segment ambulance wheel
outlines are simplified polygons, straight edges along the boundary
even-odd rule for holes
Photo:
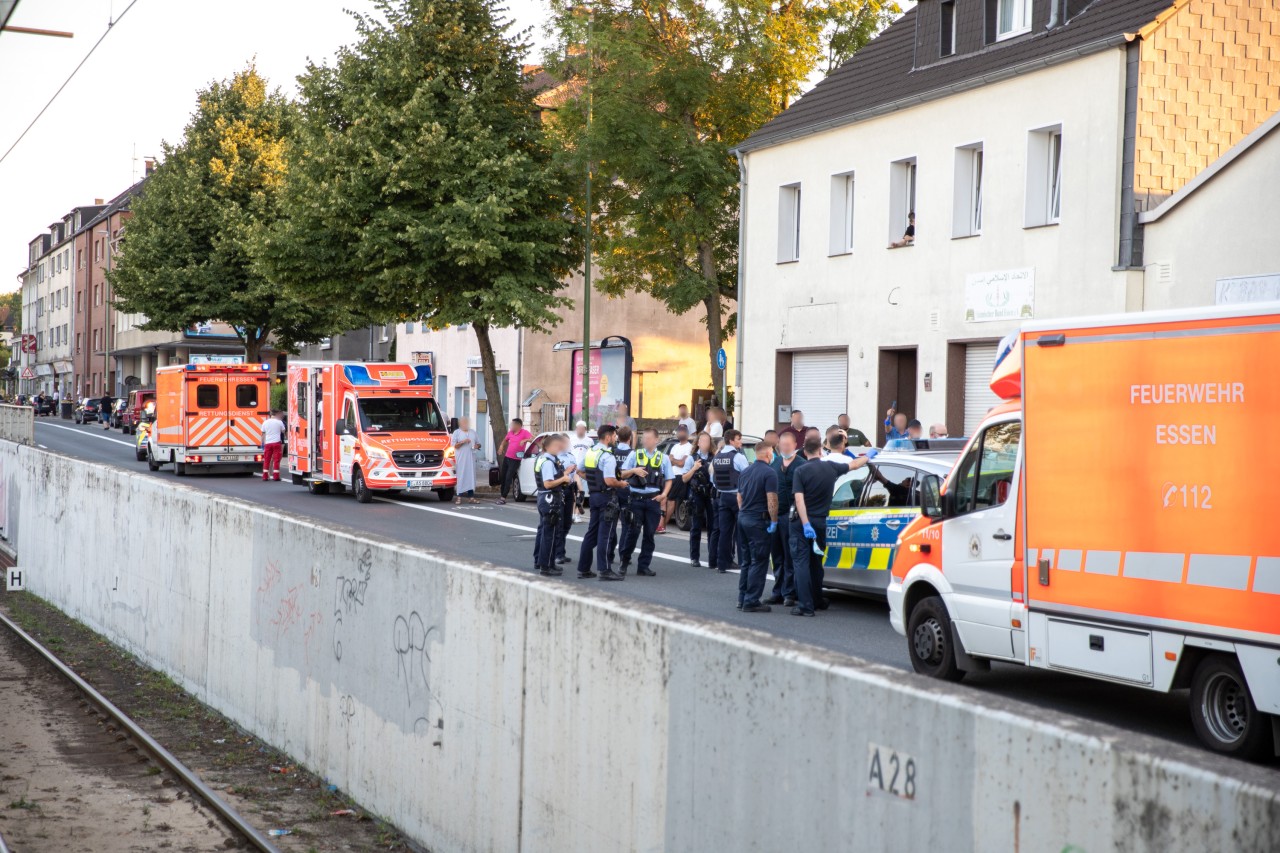
[[[456,494],[456,490],[453,488],[444,488],[436,490],[436,493],[440,501],[447,503],[452,502]]]
[[[356,500],[360,503],[366,504],[371,502],[373,498],[373,494],[366,482],[362,472],[357,467],[352,474],[352,490]]]
[[[146,452],[146,460],[150,471],[158,471],[160,468],[160,463],[155,460],[152,454],[149,445]]]
[[[1245,759],[1256,759],[1265,755],[1271,745],[1271,722],[1266,714],[1259,712],[1252,699],[1247,682],[1235,656],[1214,653],[1206,657],[1198,664],[1193,677],[1190,695],[1190,707],[1193,726],[1198,736],[1210,749],[1223,754]]]
[[[965,672],[958,667],[955,653],[952,624],[941,597],[929,596],[917,603],[910,614],[907,632],[908,648],[913,668],[917,673],[948,681],[961,681]]]
[[[308,488],[311,494],[316,495],[324,495],[329,493],[329,484],[327,483],[315,480],[308,481]]]
[[[177,476],[181,477],[186,475],[186,468],[185,463],[174,462],[174,471]]]

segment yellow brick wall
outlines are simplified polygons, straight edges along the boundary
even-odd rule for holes
[[[1141,42],[1136,145],[1135,192],[1141,209],[1150,209],[1178,189],[1280,109],[1280,0],[1187,0]]]

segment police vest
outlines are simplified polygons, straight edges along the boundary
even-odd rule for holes
[[[564,470],[562,465],[556,457],[544,453],[539,456],[535,462],[534,468],[535,476],[535,482],[539,492],[546,491],[543,486],[542,476],[541,473],[545,462],[550,462],[553,467],[554,476],[553,479],[557,479],[563,476]],[[553,487],[552,491],[557,490],[562,487]]]
[[[583,476],[591,492],[597,494],[603,492],[606,486],[605,479],[600,463],[605,454],[609,452],[609,448],[602,446],[596,446],[588,451],[585,455]]]
[[[664,458],[662,452],[655,452],[651,457],[644,449],[636,452],[636,467],[646,469],[646,474],[642,477],[631,477],[631,483],[634,488],[661,488],[663,478],[662,465]]]
[[[739,472],[735,466],[735,460],[740,451],[732,447],[728,447],[717,454],[712,460],[712,479],[717,489],[721,491],[734,491],[738,490]]]
[[[616,464],[615,471],[620,472],[623,468],[626,461],[631,452],[631,449],[619,449],[616,445],[609,451],[614,455]],[[623,487],[617,491],[621,495],[625,495],[627,491],[627,487]]]
[[[703,466],[697,469],[692,475],[689,481],[690,486],[696,493],[705,493],[709,492],[711,481],[710,458],[703,458],[699,453],[695,452],[692,459],[696,462],[701,461]]]

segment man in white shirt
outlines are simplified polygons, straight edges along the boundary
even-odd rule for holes
[[[676,444],[669,449],[668,453],[673,471],[683,471],[686,462],[693,453],[694,447],[690,440],[690,431],[683,421],[676,428]],[[679,477],[675,477],[665,503],[662,520],[655,533],[664,533],[679,503],[687,498],[687,484]],[[682,414],[686,407],[681,406]]]
[[[573,496],[573,523],[581,523],[587,520],[584,512],[585,506],[586,483],[581,475],[585,470],[584,463],[586,454],[595,444],[588,434],[588,424],[584,421],[580,420],[576,423],[574,435],[569,438],[569,450],[574,458],[578,474],[569,493]]]
[[[263,473],[262,478],[264,482],[269,479],[280,480],[280,472],[285,426],[278,410],[273,410],[263,423],[262,430],[263,460]],[[275,477],[270,477],[273,472]]]
[[[677,427],[683,426],[687,431],[687,435],[692,436],[697,433],[696,421],[689,415],[687,404],[680,404],[678,408],[678,414]]]
[[[718,444],[723,436],[724,428],[722,420],[722,410],[714,407],[707,410],[707,417],[706,432],[711,436],[714,442]]]

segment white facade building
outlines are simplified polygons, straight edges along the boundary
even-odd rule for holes
[[[397,360],[415,362],[430,353],[434,367],[436,399],[447,418],[469,417],[481,444],[480,457],[496,462],[496,451],[489,422],[489,394],[484,383],[479,346],[473,329],[468,325],[452,326],[442,330],[432,330],[421,322],[399,324],[396,328]],[[491,329],[490,338],[493,346],[503,407],[507,421],[522,416],[519,396],[521,387],[520,356],[523,331],[513,328]]]
[[[789,408],[802,409],[810,426],[826,427],[845,411],[867,435],[881,435],[886,411],[892,404],[924,424],[946,422],[952,435],[968,434],[995,399],[986,386],[998,341],[1022,320],[1214,303],[1217,279],[1280,272],[1280,246],[1272,235],[1279,195],[1246,189],[1278,180],[1276,136],[1266,128],[1280,106],[1280,39],[1279,13],[1219,0],[923,0],[857,55],[739,147],[744,179],[739,424],[756,434],[786,420]],[[1205,226],[1216,227],[1218,245],[1204,250]],[[914,239],[905,235],[914,210]]]

